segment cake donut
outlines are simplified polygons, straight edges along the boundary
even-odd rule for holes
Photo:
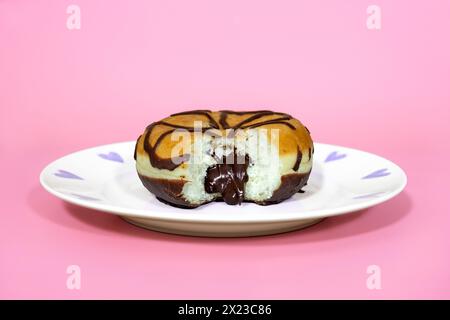
[[[148,125],[143,133],[137,140],[134,153],[137,173],[144,186],[161,201],[170,205],[183,208],[194,208],[212,201],[223,201],[231,206],[245,202],[251,202],[262,205],[276,204],[289,198],[297,192],[302,192],[301,188],[307,183],[312,167],[314,147],[309,130],[298,120],[287,114],[265,110],[257,111],[228,111],[193,110],[174,114],[166,118]]]

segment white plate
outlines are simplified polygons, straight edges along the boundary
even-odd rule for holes
[[[313,224],[326,217],[349,213],[376,205],[392,198],[403,190],[407,181],[406,175],[400,167],[390,161],[376,155],[353,149],[325,144],[315,143],[315,150],[313,168],[308,184],[303,189],[306,193],[300,193],[279,204],[268,206],[261,206],[251,203],[245,203],[240,206],[229,206],[222,202],[213,202],[192,210],[174,208],[158,201],[141,183],[136,173],[133,155],[135,141],[100,146],[80,151],[61,158],[51,163],[41,172],[40,179],[42,185],[50,193],[70,203],[119,215],[131,223],[153,230],[179,234],[203,236],[248,236],[272,234],[299,229]]]

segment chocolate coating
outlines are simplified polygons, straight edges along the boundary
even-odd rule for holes
[[[146,188],[152,192],[159,201],[177,208],[190,209],[198,207],[199,205],[189,203],[182,195],[182,190],[186,181],[182,181],[175,179],[164,179],[150,178],[139,174],[139,177]],[[310,172],[303,174],[295,173],[286,175],[281,177],[281,183],[278,189],[274,191],[272,197],[265,201],[261,202],[257,202],[245,200],[242,202],[253,202],[262,205],[270,205],[279,203],[289,198],[296,193],[301,191],[301,187],[305,186],[310,174]],[[220,198],[214,201],[220,201],[225,200]]]
[[[163,202],[172,206],[183,208],[194,208],[198,205],[193,205],[186,201],[182,195],[182,191],[183,187],[186,182],[182,180],[151,178],[138,174],[139,177],[144,186],[157,197],[157,199]]]
[[[279,188],[274,191],[273,195],[269,199],[257,204],[265,205],[269,205],[278,203],[283,201],[289,198],[296,193],[300,192],[302,187],[306,185],[308,179],[311,172],[307,172],[309,173],[301,174],[297,173],[285,175],[281,177],[281,184]]]

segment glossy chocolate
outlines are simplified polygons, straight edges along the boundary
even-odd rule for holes
[[[296,161],[293,167],[293,170],[296,171],[298,170],[302,159],[302,153],[298,146],[297,148],[297,154]]]
[[[310,172],[302,174],[297,173],[285,175],[281,177],[281,183],[280,187],[276,190],[274,192],[270,198],[258,204],[269,205],[278,203],[283,201],[289,198],[296,193],[301,192],[301,188],[306,185],[308,179],[310,174]]]
[[[144,186],[152,193],[156,196],[157,199],[163,202],[172,206],[183,208],[193,208],[198,206],[193,205],[186,201],[182,195],[182,191],[183,187],[186,182],[184,180],[172,179],[171,180],[167,179],[151,178],[138,174],[139,177]]]
[[[243,202],[245,193],[245,183],[248,181],[247,168],[249,164],[249,159],[246,155],[244,161],[237,161],[240,160],[236,153],[232,152],[227,158],[223,157],[223,161],[207,169],[207,173],[205,179],[205,191],[208,193],[220,193],[223,199],[227,204],[232,205],[240,204]]]

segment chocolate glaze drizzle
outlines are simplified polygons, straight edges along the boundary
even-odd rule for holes
[[[202,128],[202,133],[210,129],[240,129],[255,128],[266,125],[273,124],[281,124],[287,126],[294,131],[297,128],[288,122],[292,118],[289,114],[273,112],[268,110],[254,111],[245,111],[239,112],[227,110],[220,111],[220,116],[219,123],[212,117],[209,110],[192,110],[194,111],[189,111],[172,114],[171,116],[190,115],[196,115],[205,116],[208,121],[208,126]],[[150,161],[153,167],[160,169],[174,170],[176,168],[181,164],[183,159],[188,159],[188,155],[183,155],[179,157],[178,161],[174,161],[170,158],[166,159],[159,157],[156,153],[157,147],[166,136],[172,133],[177,129],[183,129],[193,133],[194,127],[185,126],[173,124],[163,121],[159,121],[149,125],[146,129],[146,133],[144,137],[144,149],[149,155]],[[160,135],[154,145],[151,145],[149,139],[153,129],[158,125],[162,125],[172,128]],[[238,115],[254,114],[253,115],[231,127],[227,120],[229,114]],[[273,119],[250,124],[249,123],[266,116],[271,116],[273,115],[279,115],[280,117]],[[301,158],[301,153],[299,148],[298,151],[297,160]],[[295,163],[294,168],[295,172],[298,168],[297,162]]]
[[[284,113],[279,113],[267,110],[253,111],[241,111],[221,110],[220,113],[220,118],[219,122],[223,129],[230,129],[228,128],[237,129],[242,129],[246,128],[243,125],[265,116],[278,115],[282,115],[286,119],[273,119],[276,120],[289,120],[293,118],[289,115]],[[236,115],[240,115],[240,116],[254,113],[254,115],[244,120],[232,127],[228,124],[227,119],[229,114]],[[265,124],[260,124],[263,125]]]
[[[185,115],[202,115],[207,117],[209,121],[210,125],[210,127],[217,129],[220,129],[220,127],[214,119],[210,114],[211,111],[209,110],[194,110],[192,111],[187,111],[173,114],[170,116]]]
[[[183,126],[169,123],[163,121],[159,121],[149,125],[146,129],[146,133],[144,137],[143,148],[149,155],[150,162],[152,166],[161,169],[173,170],[177,168],[181,163],[189,159],[189,155],[183,155],[177,158],[175,162],[173,158],[161,158],[156,154],[156,150],[159,145],[166,136],[173,133],[177,129],[183,129],[192,132],[196,129],[193,127]],[[157,125],[162,125],[167,126],[173,128],[160,135],[152,147],[150,143],[150,136],[153,130]],[[210,127],[202,127],[202,132],[214,128],[210,121]],[[203,115],[203,113],[198,113]]]
[[[302,159],[302,153],[299,147],[297,145],[297,156],[296,161],[293,167],[293,170],[296,171],[298,170]]]

